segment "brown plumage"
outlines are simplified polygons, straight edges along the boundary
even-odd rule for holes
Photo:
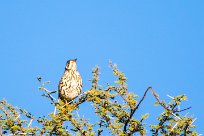
[[[63,76],[62,76],[58,86],[59,98],[64,101],[68,102],[74,99],[75,98],[81,93],[82,89],[82,79],[78,71],[77,72],[76,59],[73,60],[68,60],[66,64],[65,70]]]

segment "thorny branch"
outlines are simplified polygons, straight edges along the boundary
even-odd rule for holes
[[[182,110],[175,110],[175,109],[178,104],[177,103],[173,104],[171,108],[167,107],[159,98],[159,97],[153,89],[152,88],[152,93],[156,99],[159,104],[171,114],[174,116],[176,115],[173,113],[180,112],[190,109],[191,108],[193,107],[189,107]],[[162,129],[163,124],[169,119],[169,116],[164,116],[162,120],[159,122],[159,126],[155,131],[154,136],[158,136],[159,130]],[[188,127],[188,124],[186,127],[187,127],[185,130],[186,131]]]
[[[178,112],[181,112],[189,109],[193,107],[189,107],[181,110],[173,110],[176,108],[177,104],[174,104],[172,108],[170,109],[165,105],[166,104],[162,102],[159,98],[158,94],[153,90],[151,86],[149,87],[148,87],[143,95],[143,96],[142,98],[134,109],[130,111],[130,115],[127,121],[125,122],[124,126],[124,130],[126,133],[128,124],[129,123],[135,112],[139,107],[144,100],[146,96],[148,91],[151,90],[152,93],[155,98],[160,105],[165,109],[169,111],[170,111],[171,114]],[[158,124],[161,126],[167,121],[168,117],[167,117],[165,118],[164,119],[164,120]],[[158,134],[160,128],[159,127],[156,131],[156,134]]]
[[[157,136],[159,132],[159,131],[165,122],[168,120],[169,116],[165,116],[164,119],[159,122],[159,126],[161,126],[157,128],[155,134],[154,132],[154,136]],[[176,109],[177,104],[174,104],[172,108],[171,114],[174,109],[175,107]]]
[[[175,110],[176,106],[180,104],[175,103],[170,106],[169,106],[164,102],[160,100],[158,94],[153,90],[151,86],[147,88],[138,104],[132,104],[136,106],[132,106],[129,104],[130,109],[130,113],[124,114],[128,116],[127,117],[123,123],[124,123],[124,127],[120,126],[124,128],[119,132],[126,132],[126,134],[130,135],[134,133],[139,131],[139,127],[132,131],[131,130],[128,126],[129,124],[131,127],[132,120],[134,119],[132,119],[137,109],[139,109],[139,108],[146,97],[147,94],[150,90],[158,103],[160,105],[165,109],[171,114],[176,116],[175,112],[181,112],[190,109],[191,107],[186,108],[181,110]],[[81,104],[85,102],[88,102],[89,97],[98,97],[99,95],[92,96],[90,95],[92,90],[97,91],[97,88],[101,87],[98,84],[99,77],[97,76],[101,73],[99,73],[99,69],[98,67],[93,71],[93,75],[92,86],[91,90],[85,92],[78,96],[77,100],[73,100],[76,102],[71,102],[64,105],[65,106],[60,107],[66,117],[67,117],[67,113],[71,113],[65,108],[62,107],[72,107],[69,109],[74,110]],[[87,131],[83,129],[85,127],[83,126],[88,126],[84,120],[82,126],[77,120],[77,119],[70,117],[72,118],[68,118],[64,119],[60,118],[61,123],[58,123],[62,126],[64,121],[69,121],[74,127],[81,135],[86,135]],[[42,95],[44,96],[51,100],[53,105],[57,107],[58,102],[54,102],[57,100],[51,95],[57,91],[52,92],[47,89],[44,87],[44,83],[42,83],[42,85],[39,89],[44,91],[46,92]],[[157,124],[161,127],[158,127],[155,131],[154,136],[157,136],[159,132],[163,127],[164,123],[169,120],[169,116],[163,116],[162,120]],[[48,120],[42,120],[42,122],[44,121],[50,123],[50,122],[55,124],[54,125],[53,129],[51,130],[51,135],[56,133],[54,132],[57,131],[59,125],[54,123],[54,122],[56,120],[59,121],[59,118],[55,118],[56,116],[54,113],[54,120],[53,119],[46,121]],[[104,125],[103,123],[107,122],[111,122],[110,118],[103,117],[106,119],[110,119],[108,121],[106,120],[100,120],[99,125],[98,133],[96,132],[98,136],[102,135]],[[28,129],[31,125],[33,120],[35,119],[31,114],[20,109],[20,114],[24,113],[23,114],[30,118],[30,121],[27,126]],[[106,91],[115,90],[117,93],[118,87],[108,85],[108,87],[102,91]],[[45,127],[40,130],[40,134],[42,135],[47,132],[50,132],[46,130],[46,127]],[[189,128],[188,127],[192,124],[189,124],[185,126],[184,131],[184,135],[186,134]],[[125,95],[120,95],[120,93],[118,93],[125,102],[128,103],[127,99],[126,99]],[[118,79],[123,81],[121,84],[123,87],[126,80],[124,82],[123,79]],[[4,112],[4,109],[1,109],[3,107],[0,107],[1,112]],[[141,123],[142,124],[143,119],[142,117],[139,124]],[[2,132],[1,127],[0,126],[0,136]],[[38,79],[40,83],[41,82],[41,78],[39,77]],[[115,69],[115,66],[111,65],[112,68]],[[8,116],[6,111],[5,113],[6,117]],[[130,132],[127,133],[127,132],[129,128]],[[101,98],[100,96],[100,99],[107,99],[105,98]],[[1,104],[4,101],[0,101]],[[22,129],[21,132],[25,132]],[[120,75],[115,74],[119,77]],[[116,71],[117,73],[117,68],[114,72]],[[18,115],[16,119],[17,120],[18,119]],[[27,134],[25,133],[20,133],[23,134]],[[60,104],[59,102],[59,106],[61,106]],[[43,125],[46,126],[44,123]],[[106,127],[109,125],[105,126]]]

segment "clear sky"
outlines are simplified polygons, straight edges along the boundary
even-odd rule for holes
[[[198,132],[204,134],[204,115],[203,111],[204,107],[204,91],[203,89],[204,81],[204,0],[191,1],[187,0],[156,1],[148,0],[144,1],[134,0],[125,1],[121,0],[112,0],[94,1],[96,0],[83,1],[59,0],[61,1],[45,0],[22,0],[8,1],[0,1],[0,73],[1,77],[0,80],[1,88],[0,99],[5,98],[11,103],[20,107],[28,110],[35,115],[41,116],[54,111],[45,98],[41,97],[41,93],[38,89],[39,84],[36,79],[37,76],[42,76],[44,80],[50,80],[51,84],[47,87],[51,90],[56,90],[60,78],[64,70],[66,60],[74,58],[78,58],[78,68],[83,78],[83,91],[88,90],[90,86],[91,70],[95,65],[99,65],[101,69],[101,84],[105,85],[106,81],[112,82],[112,77],[110,69],[108,67],[108,61],[111,60],[119,65],[120,70],[124,71],[128,79],[128,84],[130,91],[134,92],[141,96],[147,87],[151,85],[160,96],[163,99],[169,100],[167,94],[172,96],[182,94],[186,94],[189,100],[180,108],[194,107],[185,113],[193,114],[197,119],[195,122]],[[150,122],[156,121],[153,117],[158,115],[157,110],[162,110],[158,107],[152,107],[155,101],[150,93],[143,105],[141,113],[150,112]]]

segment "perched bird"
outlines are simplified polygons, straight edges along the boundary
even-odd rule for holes
[[[58,86],[58,94],[60,99],[66,102],[69,102],[75,98],[81,93],[82,89],[82,79],[79,72],[77,71],[76,60],[78,59],[74,59],[72,60],[68,60],[66,64],[65,70],[63,76],[62,76]]]

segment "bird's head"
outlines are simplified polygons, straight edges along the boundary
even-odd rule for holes
[[[71,59],[73,60],[69,60],[67,61],[65,69],[68,70],[76,70],[77,66],[76,68],[76,63],[77,59]]]

